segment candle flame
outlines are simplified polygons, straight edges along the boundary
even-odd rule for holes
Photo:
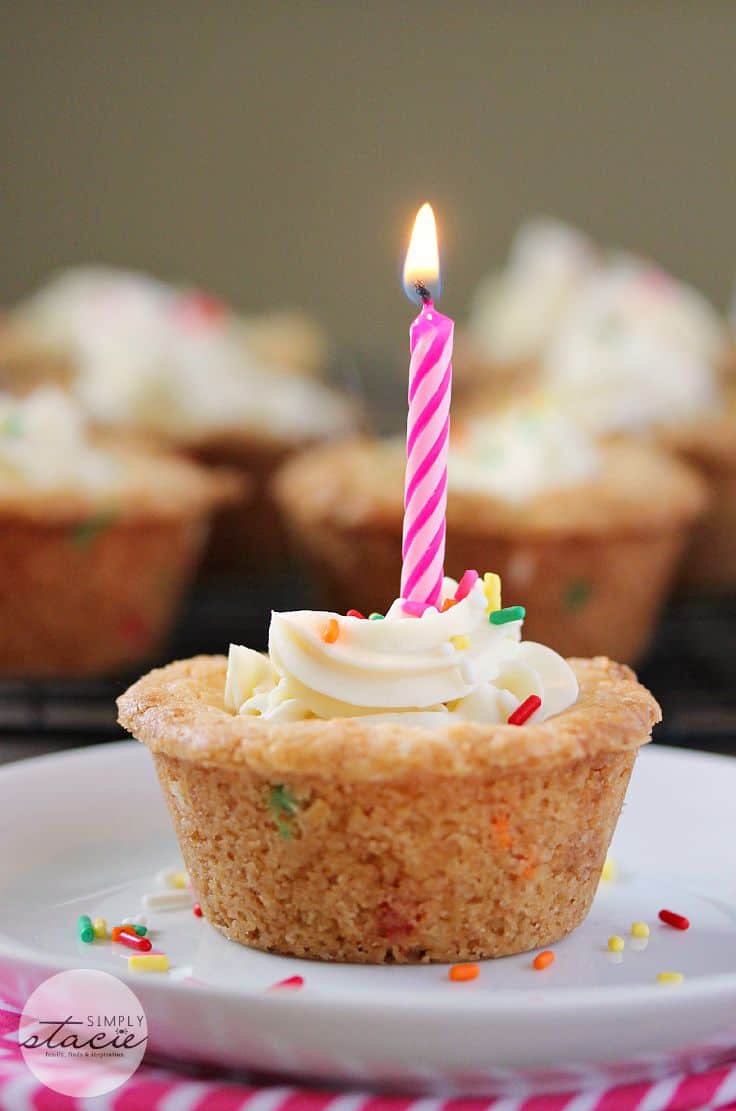
[[[431,205],[426,202],[418,211],[404,265],[403,278],[404,289],[410,299],[418,303],[423,300],[416,288],[419,283],[425,287],[433,299],[438,299],[441,286],[439,256],[435,218]]]

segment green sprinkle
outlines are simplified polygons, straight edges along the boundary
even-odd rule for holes
[[[147,927],[139,924],[134,924],[133,928],[136,934],[140,937],[145,937],[147,933]]]
[[[490,623],[496,625],[501,625],[512,622],[523,620],[526,612],[524,606],[514,606],[504,608],[491,612],[489,616]]]
[[[11,413],[0,423],[0,435],[9,438],[17,438],[21,436],[23,432],[22,423],[19,414]]]
[[[93,942],[95,936],[94,929],[91,919],[88,915],[79,915],[77,922],[77,934],[79,939],[85,943],[89,943]]]
[[[85,549],[116,520],[117,514],[114,510],[107,510],[94,515],[73,528],[71,534],[72,543],[79,548]]]
[[[297,801],[287,787],[283,785],[271,787],[269,795],[269,808],[275,816],[279,816],[283,815],[292,816],[298,812],[299,807]]]
[[[379,613],[373,613],[369,614],[369,620],[380,620],[384,619],[384,615]]]
[[[283,785],[278,785],[270,788],[268,805],[275,822],[278,832],[282,839],[289,840],[292,836],[292,830],[288,820],[298,813],[299,804],[287,787]]]
[[[563,600],[564,606],[567,612],[575,613],[582,609],[588,602],[592,594],[592,586],[588,580],[578,580],[570,583],[565,592]]]

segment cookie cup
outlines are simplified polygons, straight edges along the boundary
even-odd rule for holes
[[[0,674],[23,678],[80,677],[125,670],[153,656],[162,646],[201,557],[215,508],[242,494],[242,484],[234,475],[210,472],[181,460],[125,448],[112,450],[126,467],[126,481],[114,492],[71,490],[49,492],[30,489],[16,480],[0,477]]]
[[[466,568],[491,568],[502,576],[504,604],[526,605],[525,638],[553,645],[566,657],[605,654],[632,664],[643,655],[668,592],[692,524],[706,508],[707,486],[694,471],[662,451],[632,442],[604,445],[601,472],[592,482],[546,491],[525,504],[511,504],[482,492],[450,489],[447,516],[446,572],[458,579]],[[311,564],[319,606],[341,612],[354,607],[365,613],[386,608],[395,597],[401,566],[400,545],[405,457],[402,445],[363,441],[314,451],[286,465],[276,478],[275,490],[291,528],[295,546]]]
[[[710,508],[693,532],[683,559],[681,581],[683,592],[689,594],[722,594],[736,592],[736,386],[724,410],[712,418],[676,428],[662,435],[663,442],[685,461],[699,471],[710,489]]]
[[[539,726],[483,725],[459,722],[444,730],[365,722],[358,718],[275,723],[230,713],[222,703],[227,662],[222,657],[198,657],[149,673],[119,698],[120,723],[150,748],[196,895],[209,922],[229,938],[261,950],[307,958],[365,963],[451,961],[497,957],[555,943],[581,923],[591,904],[638,748],[648,741],[660,708],[628,669],[603,658],[572,661],[582,689],[576,705]]]

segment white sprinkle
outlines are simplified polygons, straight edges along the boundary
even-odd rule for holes
[[[440,651],[442,655],[449,656],[454,656],[457,651],[451,643],[447,642],[443,642],[440,646]]]
[[[463,658],[460,663],[460,671],[464,682],[469,685],[477,683],[478,677],[477,670],[474,663],[466,658]]]
[[[171,890],[173,891],[151,893],[145,894],[142,899],[143,906],[146,910],[153,911],[175,910],[193,906],[194,900],[190,891],[180,890]]]
[[[647,949],[649,942],[649,938],[643,937],[632,937],[629,942],[629,945],[631,949],[638,952],[642,952]]]
[[[427,617],[430,614],[436,615],[438,611],[437,611],[436,607],[432,606],[428,606],[423,612],[421,616],[422,619]]]

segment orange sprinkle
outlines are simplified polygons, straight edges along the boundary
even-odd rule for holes
[[[446,612],[450,609],[457,604],[456,599],[451,598],[447,598],[442,602],[441,612]]]
[[[450,968],[448,974],[449,979],[454,982],[464,982],[471,981],[478,977],[480,970],[478,963],[457,964]]]
[[[513,841],[509,827],[509,821],[506,816],[498,815],[494,815],[491,819],[491,825],[493,834],[502,849],[508,850],[512,847]]]
[[[331,618],[323,628],[321,634],[323,641],[327,643],[333,643],[338,639],[340,630],[338,621],[334,618]]]
[[[535,958],[533,962],[534,969],[540,971],[545,969],[555,961],[555,953],[550,950],[546,950],[539,953]]]

